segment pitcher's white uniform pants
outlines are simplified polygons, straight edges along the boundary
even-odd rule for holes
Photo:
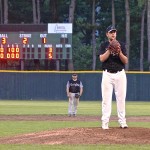
[[[79,102],[79,98],[75,98],[75,93],[68,93],[70,94],[69,99],[68,113],[68,114],[73,115],[73,114],[76,115],[77,113],[77,107]]]
[[[112,105],[112,100],[113,88],[116,98],[117,107],[118,121],[121,125],[121,123],[126,123],[125,113],[126,115],[125,108],[125,101],[126,97],[127,81],[125,72],[124,68],[122,71],[115,73],[110,73],[106,71],[103,71],[101,87],[102,89],[102,119],[101,117],[102,122],[107,123],[109,123],[110,115],[111,115]]]

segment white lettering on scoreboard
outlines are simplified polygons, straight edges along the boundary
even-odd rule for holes
[[[72,23],[49,23],[48,26],[48,33],[72,33]]]

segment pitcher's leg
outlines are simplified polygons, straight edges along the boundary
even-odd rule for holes
[[[112,99],[113,86],[111,82],[111,77],[105,72],[103,72],[102,85],[101,83],[102,93],[102,116],[101,121],[102,119],[102,126],[103,124],[104,123],[109,123],[110,115],[111,115]]]
[[[126,119],[125,114],[126,116],[125,105],[126,94],[127,82],[126,75],[124,71],[120,71],[122,72],[118,73],[118,75],[116,79],[115,86],[115,93],[116,97],[117,107],[118,121],[120,125],[125,124],[126,124]]]

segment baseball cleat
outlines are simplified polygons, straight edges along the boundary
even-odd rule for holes
[[[109,123],[102,123],[102,129],[105,130],[109,129],[108,124]]]
[[[125,123],[121,123],[120,126],[120,128],[124,129],[128,128],[128,125]]]

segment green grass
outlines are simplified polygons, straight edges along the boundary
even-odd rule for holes
[[[10,115],[15,114],[20,115],[41,114],[62,114],[67,113],[67,106],[68,106],[67,102],[61,101],[58,102],[54,101],[0,101],[0,116],[1,114]]]
[[[53,146],[45,145],[23,145],[25,146],[21,145],[0,145],[1,150],[149,150],[150,146],[148,145],[62,145],[64,146],[60,145]]]
[[[97,127],[101,124],[98,122],[84,122],[74,121],[76,122],[70,121],[38,121],[1,121],[0,126],[0,137],[15,135],[25,133],[37,132],[50,130],[55,129],[65,128],[78,127]]]
[[[77,127],[99,127],[100,125],[100,120],[98,121],[87,122],[81,121],[45,121],[0,121],[0,137],[4,137],[21,134],[25,133],[38,132],[49,130],[62,128]],[[0,101],[0,115],[50,115],[54,114],[63,115],[67,115],[68,103],[67,101]],[[54,146],[46,145],[13,145],[9,144],[7,145],[1,144],[0,147],[1,150],[50,150],[100,150],[98,149],[107,150],[124,150],[128,149],[135,150],[146,150],[150,149],[150,145],[52,145]],[[101,101],[80,101],[78,109],[78,115],[82,115],[101,116]],[[127,102],[126,104],[127,116],[149,116],[150,104],[150,102]],[[150,128],[150,123],[148,122],[128,122],[129,127],[143,127]],[[116,104],[117,103],[113,102],[112,107],[112,115],[116,116]],[[117,121],[113,121],[115,122],[110,122],[110,127],[116,126],[118,125]]]
[[[13,114],[20,115],[30,115],[35,114],[33,115],[39,114],[43,115],[56,114],[67,114],[68,104],[68,102],[66,101],[0,101],[0,115],[15,115]],[[149,116],[150,104],[150,102],[126,102],[126,108],[127,116]],[[101,115],[101,101],[80,101],[78,109],[78,114],[85,115]],[[112,115],[116,115],[116,102],[113,102],[112,105]]]
[[[1,121],[0,126],[0,137],[4,137],[9,136],[26,133],[37,132],[49,130],[64,128],[79,127],[100,127],[100,121],[85,122],[73,121],[75,122],[69,121],[35,121]],[[127,124],[131,127],[141,127],[150,128],[150,123],[148,122],[138,122],[140,123],[134,122],[130,122]],[[110,127],[114,127],[118,126],[118,123],[116,122],[110,122]]]

